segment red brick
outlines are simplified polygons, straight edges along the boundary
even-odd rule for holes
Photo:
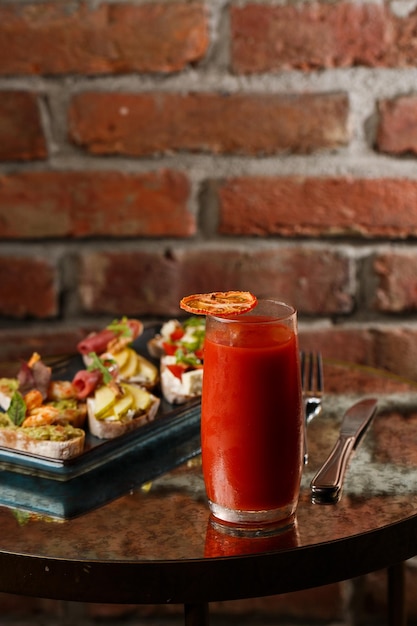
[[[188,179],[181,173],[165,170],[141,174],[126,174],[114,171],[106,172],[89,171],[83,172],[29,172],[0,176],[0,237],[11,239],[18,238],[72,237],[108,236],[115,237],[152,236],[190,236],[196,232],[195,219],[187,207],[190,192]]]
[[[99,74],[136,72],[174,72],[202,59],[206,54],[209,42],[207,20],[203,3],[196,2],[158,3],[149,3],[139,6],[127,3],[102,4],[96,8],[89,8],[86,2],[79,4],[66,1],[20,4],[11,2],[0,6],[0,74],[6,75],[21,74]]]
[[[375,330],[375,343],[376,365],[382,368],[415,381],[417,380],[417,362],[416,358],[417,350],[417,331],[411,327],[395,326],[380,327]]]
[[[415,361],[415,355],[417,348],[417,330],[401,326],[377,325],[373,323],[360,325],[356,324],[334,325],[321,324],[317,325],[305,324],[302,320],[299,326],[300,349],[307,351],[321,351],[325,361],[325,383],[326,393],[350,393],[354,389],[364,394],[381,393],[391,393],[417,390],[417,367]],[[350,363],[365,367],[346,367]]]
[[[131,94],[86,92],[74,96],[69,111],[70,139],[93,154],[123,154],[135,156],[142,156],[183,150],[204,152],[254,155],[278,153],[284,151],[306,153],[323,148],[334,148],[349,143],[349,134],[347,126],[348,100],[345,94],[304,94],[300,95],[195,93],[191,94],[161,93]]]
[[[58,311],[57,275],[54,266],[44,259],[34,257],[0,256],[0,282],[1,288],[0,315],[8,316],[22,319],[26,317],[45,318],[55,316]]]
[[[307,351],[320,351],[324,358],[342,360],[348,362],[369,365],[375,365],[373,350],[374,340],[372,329],[365,326],[353,326],[349,325],[337,326],[322,325],[318,326],[309,324],[305,324],[301,322],[299,325],[299,335],[300,349]]]
[[[417,152],[417,96],[405,96],[379,102],[379,120],[376,143],[378,149],[382,152],[388,153],[396,155],[410,152],[416,154]]]
[[[93,313],[106,313],[126,315],[144,315],[148,314],[163,315],[178,314],[179,310],[178,304],[180,299],[176,292],[178,280],[176,263],[162,253],[141,251],[117,252],[105,252],[87,253],[81,257],[81,268],[79,289],[82,303],[84,310]]]
[[[229,235],[245,235],[322,236],[405,237],[417,234],[417,181],[405,179],[389,179],[317,178],[291,177],[271,178],[243,177],[228,180],[218,188],[220,208],[219,233]]]
[[[297,248],[273,248],[254,250],[248,253],[242,249],[227,249],[216,247],[201,247],[197,250],[177,249],[165,254],[143,251],[107,252],[87,253],[81,257],[80,292],[84,309],[90,313],[177,315],[181,313],[178,306],[179,301],[184,294],[233,289],[249,289],[260,295],[274,295],[293,304],[300,312],[312,314],[346,313],[352,310],[353,302],[351,278],[351,259],[327,249]]]
[[[391,14],[386,4],[343,2],[331,3],[315,2],[311,3],[297,3],[286,6],[272,6],[268,4],[249,4],[231,7],[232,67],[236,73],[248,73],[296,69],[308,71],[325,68],[341,68],[361,65],[371,67],[415,67],[417,47],[414,35],[417,23],[417,13],[411,13],[405,17],[397,17]]]
[[[47,328],[40,326],[36,328],[23,326],[19,328],[0,328],[0,377],[16,373],[20,359],[28,360],[33,352],[37,352],[43,356],[73,354],[77,343],[90,332],[97,329],[97,323],[89,325],[72,322],[74,327],[66,328],[56,327],[49,324]],[[105,320],[103,326],[110,320]]]
[[[300,68],[306,70],[325,67],[345,67],[357,64],[378,65],[380,57],[384,52],[390,35],[388,22],[385,10],[375,4],[356,5],[347,3],[332,5],[321,3],[298,6],[269,6],[264,4],[248,5],[241,7],[233,7],[231,12],[232,28],[232,61],[234,70],[240,73],[258,72],[280,69]]]
[[[417,255],[411,252],[393,252],[382,254],[377,254],[373,260],[373,270],[377,283],[374,301],[374,310],[385,312],[408,312],[417,310]]]
[[[313,325],[305,324],[301,321],[299,330],[300,338],[300,348],[307,351],[321,351],[324,357],[330,362],[341,361],[347,363],[355,363],[395,374],[399,379],[388,379],[382,383],[386,390],[399,391],[404,391],[403,384],[407,389],[410,382],[417,381],[417,364],[415,356],[417,352],[417,329],[399,324],[395,326],[387,324],[345,325],[341,326]],[[355,386],[364,392],[371,393],[373,388],[379,390],[378,381],[380,374],[372,369],[359,372]],[[339,381],[337,391],[349,393],[349,387],[352,381],[346,376],[346,388],[341,388]],[[366,378],[362,381],[360,376],[366,373]],[[414,382],[413,389],[417,388]]]
[[[0,99],[0,160],[4,161],[45,159],[47,155],[47,150],[39,113],[37,98],[34,94],[18,91],[2,91]]]

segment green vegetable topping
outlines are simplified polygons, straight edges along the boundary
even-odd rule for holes
[[[192,366],[196,366],[201,365],[202,361],[193,354],[185,353],[182,349],[178,349],[175,353],[176,361],[178,363],[182,363],[186,365]]]
[[[125,337],[132,337],[132,331],[128,323],[128,318],[124,317],[120,320],[113,320],[107,327],[107,329],[112,331],[116,333],[117,335]]]
[[[194,341],[188,342],[184,342],[186,341],[181,342],[185,349],[189,352],[194,352],[201,348],[202,348],[204,341],[205,335],[205,331],[199,332],[201,331],[195,331],[194,336]]]
[[[76,428],[69,424],[66,425],[43,425],[35,427],[25,427],[21,430],[32,439],[48,441],[68,441],[83,435],[83,430]]]
[[[88,355],[91,361],[90,365],[86,368],[90,371],[98,369],[102,373],[103,377],[103,381],[106,385],[113,379],[110,373],[107,368],[102,361],[95,352],[90,352]]]
[[[183,321],[183,325],[184,327],[195,326],[200,326],[204,328],[205,328],[205,319],[198,316],[192,316],[188,318],[187,318]]]
[[[20,392],[16,391],[11,398],[11,401],[7,413],[10,419],[16,426],[20,426],[23,422],[25,418],[26,414],[26,405],[23,397]]]

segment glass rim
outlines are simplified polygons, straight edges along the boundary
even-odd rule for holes
[[[270,303],[278,306],[286,310],[281,312],[281,314],[268,313],[269,320],[265,320],[261,323],[269,324],[267,323],[275,323],[279,321],[287,320],[297,314],[297,309],[292,305],[273,297],[259,297],[256,306],[252,309],[248,311],[228,317],[224,317],[216,315],[207,315],[207,317],[220,322],[225,322],[234,323],[243,318],[248,319],[252,315],[257,313],[258,304],[263,303]],[[260,322],[255,321],[252,323],[256,324]],[[244,323],[250,323],[249,321]]]

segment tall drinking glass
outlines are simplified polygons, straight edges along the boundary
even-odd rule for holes
[[[202,396],[202,418],[201,429],[203,474],[213,522],[251,530],[287,527],[293,523],[299,494],[303,462],[303,427],[300,372],[296,311],[290,305],[271,299],[260,299],[256,307],[248,313],[231,318],[207,316],[204,355],[204,374]]]

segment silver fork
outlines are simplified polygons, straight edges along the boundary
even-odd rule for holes
[[[303,394],[303,399],[305,412],[304,435],[304,464],[308,464],[307,428],[308,424],[319,414],[322,408],[323,386],[323,365],[321,353],[309,353],[301,352],[301,378]]]

